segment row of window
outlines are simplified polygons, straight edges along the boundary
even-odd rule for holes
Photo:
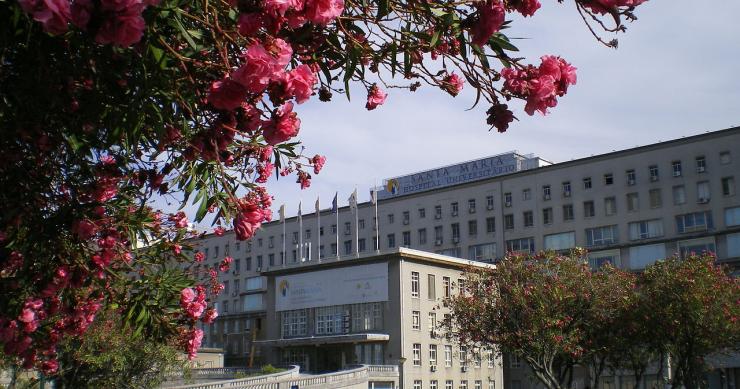
[[[438,352],[443,352],[444,361],[444,367],[453,367],[453,345],[446,345],[428,344],[428,362],[429,366],[438,366]],[[480,351],[476,352],[468,352],[466,346],[459,346],[457,353],[460,367],[467,367],[471,365],[475,368],[481,368],[482,364],[482,356]],[[422,366],[422,343],[412,343],[412,366]],[[487,368],[494,368],[494,353],[490,350],[485,351]]]
[[[436,300],[437,296],[437,283],[436,285],[437,275],[429,273],[426,278],[426,295],[428,300]],[[414,271],[410,273],[411,287],[411,298],[419,298],[421,295],[421,284],[420,273]],[[450,277],[446,276],[442,276],[442,298],[449,298],[455,285],[453,283]],[[463,284],[463,280],[458,278],[458,288]]]
[[[454,380],[445,380],[443,388],[440,386],[441,382],[437,380],[430,380],[429,383],[428,389],[451,389],[455,389]],[[468,386],[468,380],[460,380],[457,389],[483,389],[483,382],[480,380],[475,380],[472,387]],[[424,389],[423,382],[422,380],[413,380],[413,389]],[[495,381],[488,381],[488,389],[496,389]]]
[[[314,335],[331,335],[383,329],[383,303],[367,303],[322,307],[310,309],[303,309],[281,312],[282,337],[290,337]],[[312,333],[309,335],[309,322],[311,323]]]

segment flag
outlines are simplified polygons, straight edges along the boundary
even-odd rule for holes
[[[299,219],[302,215],[301,207],[302,203],[301,205],[302,202],[299,202],[298,213],[298,215]]]
[[[355,189],[351,195],[348,200],[349,201],[349,205],[351,209],[356,210],[357,208],[357,190]]]
[[[315,210],[317,214],[320,212],[320,197],[317,197],[317,199],[315,203]]]
[[[280,222],[285,222],[285,204],[283,204],[279,209]]]
[[[337,200],[338,192],[335,192],[335,195],[332,202],[332,213],[337,213],[338,211],[338,202]]]
[[[377,203],[377,191],[374,187],[370,192],[371,202],[372,205],[376,205]]]

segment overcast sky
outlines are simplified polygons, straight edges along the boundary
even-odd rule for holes
[[[303,200],[304,210],[312,210],[317,196],[321,196],[323,208],[329,206],[335,191],[339,191],[340,205],[345,205],[352,190],[357,186],[361,202],[369,198],[368,190],[376,182],[380,184],[382,179],[513,150],[535,154],[554,163],[740,125],[740,22],[740,2],[733,0],[714,0],[711,4],[685,0],[651,0],[636,9],[639,20],[628,25],[627,34],[619,34],[619,50],[609,49],[597,43],[584,25],[571,1],[540,0],[543,5],[533,18],[517,18],[506,33],[510,37],[525,38],[515,42],[523,55],[537,65],[542,54],[560,55],[578,68],[578,82],[547,116],[526,116],[519,101],[509,105],[519,118],[505,134],[489,132],[485,120],[486,105],[467,112],[475,97],[470,87],[456,98],[427,87],[416,93],[396,90],[390,91],[386,104],[371,112],[364,110],[364,91],[354,88],[354,96],[362,96],[350,102],[336,94],[333,103],[309,102],[297,107],[302,123],[299,137],[310,155],[318,153],[327,156],[327,163],[322,173],[314,178],[310,188],[301,191],[293,179],[269,180],[268,189],[275,197],[274,210],[286,202],[288,215],[296,215],[299,199]]]

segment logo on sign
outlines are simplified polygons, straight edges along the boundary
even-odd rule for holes
[[[397,179],[389,179],[386,185],[386,190],[392,194],[397,194],[399,189],[399,183]]]
[[[289,286],[289,285],[287,280],[282,280],[279,286],[279,288],[280,292],[283,297],[286,297],[288,292]]]

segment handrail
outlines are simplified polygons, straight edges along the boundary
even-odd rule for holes
[[[276,373],[253,377],[239,379],[227,380],[210,383],[195,384],[171,387],[167,389],[202,389],[229,388],[246,388],[247,385],[264,383],[277,381],[278,379],[298,376],[300,367],[294,365],[288,370]],[[253,386],[249,386],[249,388],[263,388],[261,387]]]

